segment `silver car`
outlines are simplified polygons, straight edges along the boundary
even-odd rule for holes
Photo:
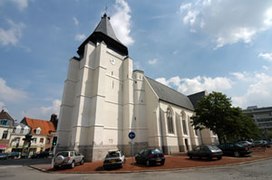
[[[61,167],[67,166],[74,169],[75,165],[80,164],[80,165],[84,164],[84,156],[81,154],[75,151],[60,151],[62,152],[58,152],[52,160],[52,164],[55,169],[57,169]]]
[[[108,152],[104,160],[103,165],[103,167],[106,171],[106,169],[115,168],[119,167],[122,168],[124,163],[125,163],[125,156],[122,151],[118,150],[113,150],[115,151],[108,151]]]

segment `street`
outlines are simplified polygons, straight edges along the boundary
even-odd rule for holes
[[[267,159],[269,160],[265,160],[247,164],[239,165],[232,165],[216,167],[204,168],[193,168],[174,171],[159,171],[151,172],[110,174],[68,174],[48,173],[39,171],[27,166],[31,162],[22,161],[18,161],[17,166],[14,162],[9,165],[3,165],[4,161],[0,161],[0,179],[11,180],[28,180],[32,179],[45,180],[64,180],[71,180],[78,179],[76,180],[85,179],[83,180],[92,179],[106,180],[110,179],[113,180],[142,179],[147,180],[170,179],[179,179],[193,180],[197,179],[222,180],[231,180],[235,179],[250,180],[265,180],[272,179],[272,170],[271,172],[272,159]],[[45,160],[36,160],[39,161],[47,161]],[[35,160],[29,160],[32,161],[37,161]]]

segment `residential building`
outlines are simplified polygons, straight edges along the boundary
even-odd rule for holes
[[[0,153],[2,152],[6,152],[9,147],[9,141],[11,134],[13,130],[14,122],[15,122],[13,118],[9,115],[9,113],[4,110],[3,109],[0,113]]]
[[[84,154],[88,161],[102,160],[109,149],[122,149],[127,155],[131,155],[143,148],[152,147],[157,147],[162,149],[166,155],[179,152],[186,152],[201,143],[213,143],[217,140],[215,135],[208,130],[203,130],[200,137],[199,133],[190,125],[191,118],[194,114],[194,106],[190,98],[146,76],[142,70],[133,70],[133,60],[129,57],[127,47],[117,39],[110,23],[110,19],[105,13],[94,31],[79,47],[77,52],[80,57],[73,57],[70,61],[68,73],[66,81],[65,81],[57,133],[58,137],[57,147],[57,151],[64,150],[77,150]],[[136,136],[133,140],[128,137],[129,132],[134,132]],[[196,95],[191,96],[194,100]]]
[[[55,135],[56,129],[53,123],[53,122],[45,120],[35,119],[30,118],[25,116],[21,122],[21,123],[27,125],[30,129],[30,131],[29,131],[32,136],[32,139],[31,144],[28,150],[29,152],[29,154],[38,153],[44,151],[51,151],[52,149],[52,145],[53,139]]]
[[[15,123],[13,130],[10,136],[9,143],[8,153],[9,152],[18,152],[22,153],[24,148],[25,148],[24,145],[25,144],[24,141],[25,136],[30,133],[30,127],[22,123]]]

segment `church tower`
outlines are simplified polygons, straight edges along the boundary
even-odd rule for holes
[[[65,82],[58,126],[58,136],[57,151],[64,150],[78,150],[86,156],[86,160],[91,161],[99,160],[103,159],[108,150],[114,149],[129,150],[129,141],[127,136],[130,131],[131,123],[134,119],[133,112],[134,97],[133,96],[133,65],[132,61],[128,56],[128,49],[116,37],[110,22],[110,19],[105,13],[94,31],[79,47],[77,52],[80,57],[74,57],[70,59],[68,74]]]
[[[76,150],[84,154],[87,161],[91,161],[102,160],[109,150],[120,149],[128,156],[134,154],[143,148],[154,147],[162,149],[166,155],[179,152],[185,152],[200,144],[205,137],[206,142],[216,142],[216,137],[209,130],[205,131],[206,135],[200,136],[196,133],[190,124],[190,120],[194,113],[194,108],[191,99],[195,99],[196,103],[203,96],[195,95],[188,97],[175,90],[168,87],[146,76],[142,70],[133,70],[133,65],[132,60],[128,55],[128,48],[117,39],[110,23],[110,19],[105,13],[94,31],[79,47],[77,51],[79,56],[70,59],[69,67],[67,77],[64,84],[64,89],[58,124],[57,133],[58,140],[56,148],[57,152],[63,150]],[[132,140],[127,136],[132,130],[137,136]]]

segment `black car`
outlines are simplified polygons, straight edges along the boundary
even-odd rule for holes
[[[148,166],[152,165],[161,164],[159,165],[164,165],[165,161],[165,159],[164,155],[161,150],[160,150],[156,148],[150,148],[148,149],[144,149],[142,150],[138,153],[135,156],[136,163],[140,164],[144,164]]]
[[[221,159],[223,154],[222,150],[217,147],[218,146],[210,145],[199,145],[201,146],[197,146],[192,150],[187,153],[187,154],[190,158],[191,160],[194,157],[203,158],[207,158],[211,160],[212,158],[216,157],[217,159]]]
[[[226,144],[221,144],[217,146],[222,150],[224,155],[229,155],[237,157],[248,155],[252,152],[248,146],[244,146],[243,144],[237,143],[224,143]]]
[[[51,155],[49,151],[44,151],[39,153],[35,153],[30,157],[34,159],[35,158],[47,158]]]

